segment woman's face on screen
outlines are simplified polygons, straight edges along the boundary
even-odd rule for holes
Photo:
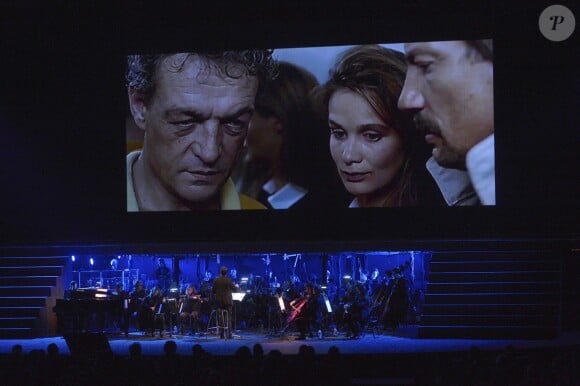
[[[405,161],[405,153],[402,139],[395,129],[388,125],[382,120],[363,96],[351,90],[343,89],[333,93],[329,100],[330,151],[338,172],[347,191],[357,197],[362,206],[380,206],[389,192],[389,186],[401,169]]]

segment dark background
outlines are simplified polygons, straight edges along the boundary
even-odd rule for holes
[[[393,6],[372,1],[334,2],[330,6],[303,0],[282,6],[218,0],[208,5],[158,6],[152,8],[139,1],[92,5],[82,2],[55,2],[40,7],[16,2],[0,2],[0,243],[5,246],[56,245],[150,245],[168,243],[202,243],[209,246],[235,245],[262,246],[270,243],[352,243],[395,241],[418,243],[446,240],[560,240],[577,243],[580,233],[579,78],[577,69],[579,54],[578,28],[569,40],[557,43],[546,40],[538,30],[538,15],[552,2],[530,1],[523,6],[507,5],[495,0],[480,3],[410,1],[403,5]],[[462,208],[408,208],[299,212],[290,211],[187,213],[126,213],[125,192],[125,124],[126,92],[124,86],[125,54],[133,52],[170,52],[209,48],[287,47],[482,38],[494,38],[494,51],[497,206]],[[560,1],[580,18],[580,9],[571,1]]]

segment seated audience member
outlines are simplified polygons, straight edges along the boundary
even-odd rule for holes
[[[451,41],[412,43],[405,44],[408,68],[404,86],[398,104],[399,108],[413,113],[416,126],[424,135],[426,142],[433,146],[432,156],[427,163],[427,168],[437,183],[448,205],[496,205],[495,188],[494,123],[493,96],[493,46],[491,40],[475,40],[473,41]]]
[[[331,72],[330,78],[318,92],[330,130],[330,152],[338,173],[347,191],[354,197],[349,207],[392,207],[442,204],[442,200],[431,180],[425,175],[423,165],[428,156],[425,144],[418,137],[408,114],[400,111],[396,106],[404,81],[406,66],[404,55],[400,52],[376,45],[365,45],[350,48],[341,55]]]

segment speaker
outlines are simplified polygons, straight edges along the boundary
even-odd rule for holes
[[[81,332],[83,333],[73,333],[65,334],[64,337],[70,352],[74,356],[97,356],[113,354],[107,338],[104,333]]]

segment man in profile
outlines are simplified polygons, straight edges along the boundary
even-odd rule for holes
[[[254,101],[261,83],[272,74],[273,62],[271,50],[251,50],[247,51],[230,51],[213,54],[203,53],[181,53],[169,55],[133,55],[128,57],[127,81],[130,111],[138,128],[144,132],[143,149],[127,154],[127,211],[179,211],[202,210],[257,209],[264,207],[248,197],[238,194],[230,178],[230,174],[240,154],[254,109]]]
[[[494,117],[493,104],[493,48],[491,40],[478,40],[474,41],[452,41],[409,43],[404,45],[408,64],[405,82],[398,103],[400,109],[409,111],[414,114],[414,119],[418,129],[425,133],[425,140],[433,146],[432,156],[427,163],[427,168],[437,183],[448,205],[495,205]]]

